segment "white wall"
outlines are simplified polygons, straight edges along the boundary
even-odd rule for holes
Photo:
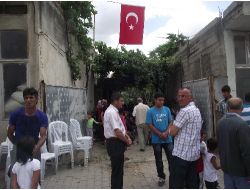
[[[85,84],[85,66],[81,66],[82,74],[82,79],[75,82],[71,79],[71,73],[69,65],[67,61],[66,53],[68,44],[67,41],[67,37],[65,24],[61,9],[56,6],[54,2],[41,2],[40,5],[41,14],[40,19],[40,25],[37,27],[40,27],[39,42],[39,81],[44,80],[45,84],[48,85],[83,88]]]
[[[235,53],[234,48],[233,33],[231,31],[225,30],[224,33],[224,41],[225,45],[226,59],[227,69],[228,83],[229,87],[230,85],[231,91],[232,96],[236,96],[236,81],[235,64]]]
[[[40,81],[44,80],[45,84],[49,85],[62,86],[72,86],[72,82],[71,78],[70,69],[67,61],[66,58],[65,52],[64,52],[54,43],[49,38],[46,34],[44,34],[39,36],[39,47],[40,51],[39,60],[40,61],[39,66],[39,81]]]

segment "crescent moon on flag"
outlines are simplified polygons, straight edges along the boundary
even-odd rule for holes
[[[134,12],[129,12],[126,17],[126,21],[128,24],[128,21],[127,21],[129,17],[135,17],[136,19],[136,25],[138,22],[138,15]]]

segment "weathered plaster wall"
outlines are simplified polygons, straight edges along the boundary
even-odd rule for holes
[[[1,14],[0,17],[0,30],[28,30],[28,25],[27,18],[28,20],[28,15],[14,15]],[[9,119],[4,116],[4,90],[6,89],[0,89],[0,107],[1,105],[0,112],[0,142],[4,141],[5,140],[7,135],[8,120]],[[3,76],[0,76],[0,88],[5,86],[4,85]],[[29,60],[27,60],[27,73],[29,69]],[[2,71],[1,64],[0,66],[0,73],[2,74],[1,69]],[[6,2],[9,4],[14,4],[11,2]],[[0,64],[7,63],[5,62],[0,62]],[[22,62],[22,64],[26,64],[24,63]],[[27,78],[27,82],[29,82],[28,80]],[[30,53],[29,51],[28,54]]]
[[[67,38],[64,19],[63,17],[61,8],[55,3],[51,2],[40,2],[40,23],[39,46],[40,51],[39,54],[39,75],[40,73],[39,79],[40,81],[44,80],[45,84],[50,85],[74,87],[78,87],[80,88],[84,87],[85,81],[86,81],[84,72],[85,70],[84,65],[82,68],[82,79],[78,81],[74,84],[71,78],[71,74],[69,65],[67,61],[66,55],[67,45]]]
[[[216,76],[227,76],[226,67],[225,49],[224,44],[223,29],[220,18],[216,18],[207,26],[201,31],[192,39],[190,41],[188,45],[183,48],[177,55],[181,59],[183,67],[183,81],[195,80],[207,77],[211,75]]]
[[[66,58],[67,42],[65,24],[59,2],[21,2],[27,5],[27,14],[23,15],[0,15],[0,30],[17,29],[26,30],[28,35],[28,57],[26,62],[27,66],[27,86],[32,86],[40,90],[40,84],[43,80],[46,85],[80,88],[84,88],[86,83],[85,70],[85,65],[81,66],[82,74],[82,79],[73,83],[69,66]],[[6,137],[6,128],[8,124],[8,118],[3,118],[0,110],[0,141],[3,141]],[[88,92],[90,93],[88,97],[91,100],[89,105],[93,105],[93,88],[91,87],[94,83],[94,79],[92,77],[89,81],[90,90]],[[43,105],[42,99],[40,99],[39,106]],[[0,89],[1,97],[3,97],[2,89]],[[2,102],[3,102],[1,98],[0,106],[3,107]],[[12,2],[6,2],[7,3],[12,4]],[[13,2],[14,3],[21,4],[18,2]]]

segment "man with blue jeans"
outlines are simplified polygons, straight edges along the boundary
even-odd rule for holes
[[[160,94],[156,94],[155,97],[155,106],[148,110],[146,119],[146,123],[150,129],[152,133],[152,144],[154,152],[157,171],[159,179],[158,185],[162,187],[165,183],[165,180],[166,176],[164,172],[164,168],[162,158],[162,148],[165,151],[169,166],[170,168],[172,157],[172,148],[173,150],[172,138],[173,137],[169,136],[167,131],[169,125],[172,120],[171,112],[170,112],[169,108],[164,106],[164,102],[165,100],[164,95]]]
[[[242,119],[240,115],[243,109],[243,101],[239,98],[232,98],[228,100],[228,113],[224,115],[224,117],[218,122],[217,129],[217,134],[221,167],[224,173],[224,187],[227,189],[237,189],[235,188],[244,189],[250,189],[250,129],[246,122]]]

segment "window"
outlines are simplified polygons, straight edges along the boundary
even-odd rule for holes
[[[27,14],[27,6],[25,5],[5,5],[4,2],[1,6],[0,4],[0,14]]]
[[[247,53],[246,48],[246,37],[242,35],[243,36],[234,36],[235,52],[235,60],[236,64],[244,65],[247,64],[246,53]]]
[[[0,34],[0,41],[1,49],[0,58],[5,59],[20,59],[27,58],[27,35],[26,31],[18,30],[15,30],[11,31],[1,31]]]
[[[244,100],[245,95],[248,91],[249,93],[250,81],[250,68],[243,68],[239,69],[240,68],[236,69],[236,84],[237,96],[243,99]]]
[[[27,60],[27,32],[23,30],[4,30],[0,32],[0,80],[1,78],[0,85],[0,92],[2,92],[0,97],[1,105],[0,111],[1,117],[0,119],[8,118],[9,114],[19,107],[22,106],[23,102],[22,91],[25,87],[27,82],[27,64],[26,66]]]
[[[7,64],[3,64],[3,73],[4,93],[4,100],[5,104],[4,107],[5,113],[5,117],[8,117],[9,114],[23,104],[22,90],[26,85],[26,64],[9,63]]]

